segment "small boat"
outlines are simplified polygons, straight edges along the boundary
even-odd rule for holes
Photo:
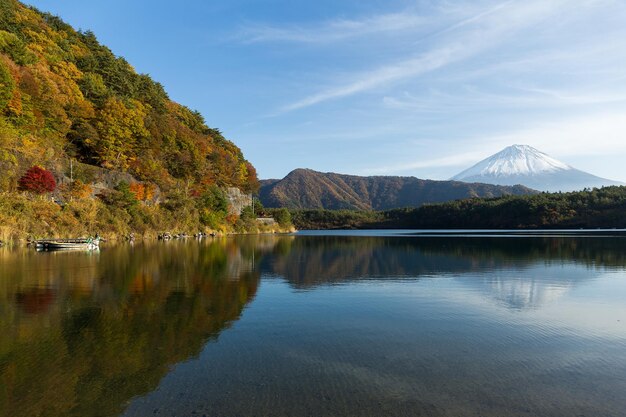
[[[65,250],[95,250],[99,249],[100,237],[93,238],[89,237],[90,238],[64,239],[49,239],[36,241],[36,246],[37,250],[42,251]]]

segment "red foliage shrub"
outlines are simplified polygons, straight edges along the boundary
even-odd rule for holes
[[[56,182],[52,173],[38,166],[33,166],[27,170],[27,172],[20,178],[18,182],[20,190],[33,192],[39,194],[41,194],[54,191],[56,187]]]

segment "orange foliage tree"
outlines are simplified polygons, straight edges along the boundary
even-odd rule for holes
[[[151,200],[154,198],[156,191],[156,187],[152,184],[142,183],[136,182],[130,184],[129,187],[130,192],[134,194],[136,199],[140,201],[146,201]]]

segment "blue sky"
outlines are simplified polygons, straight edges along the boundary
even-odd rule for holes
[[[423,178],[446,179],[510,144],[529,144],[579,169],[626,182],[626,2],[622,0],[511,0],[507,1],[347,0],[193,0],[177,2],[157,0],[32,0],[28,3],[62,17],[75,27],[92,30],[113,52],[126,58],[139,72],[147,73],[164,85],[171,98],[201,112],[211,127],[216,127],[243,149],[245,155],[257,168],[261,178],[280,178],[298,167],[361,175],[413,175]]]

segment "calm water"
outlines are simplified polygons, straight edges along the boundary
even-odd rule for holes
[[[396,416],[626,416],[626,237],[430,237],[376,233],[268,237],[108,246],[97,253],[37,253],[31,250],[0,249],[0,416],[17,416]]]

